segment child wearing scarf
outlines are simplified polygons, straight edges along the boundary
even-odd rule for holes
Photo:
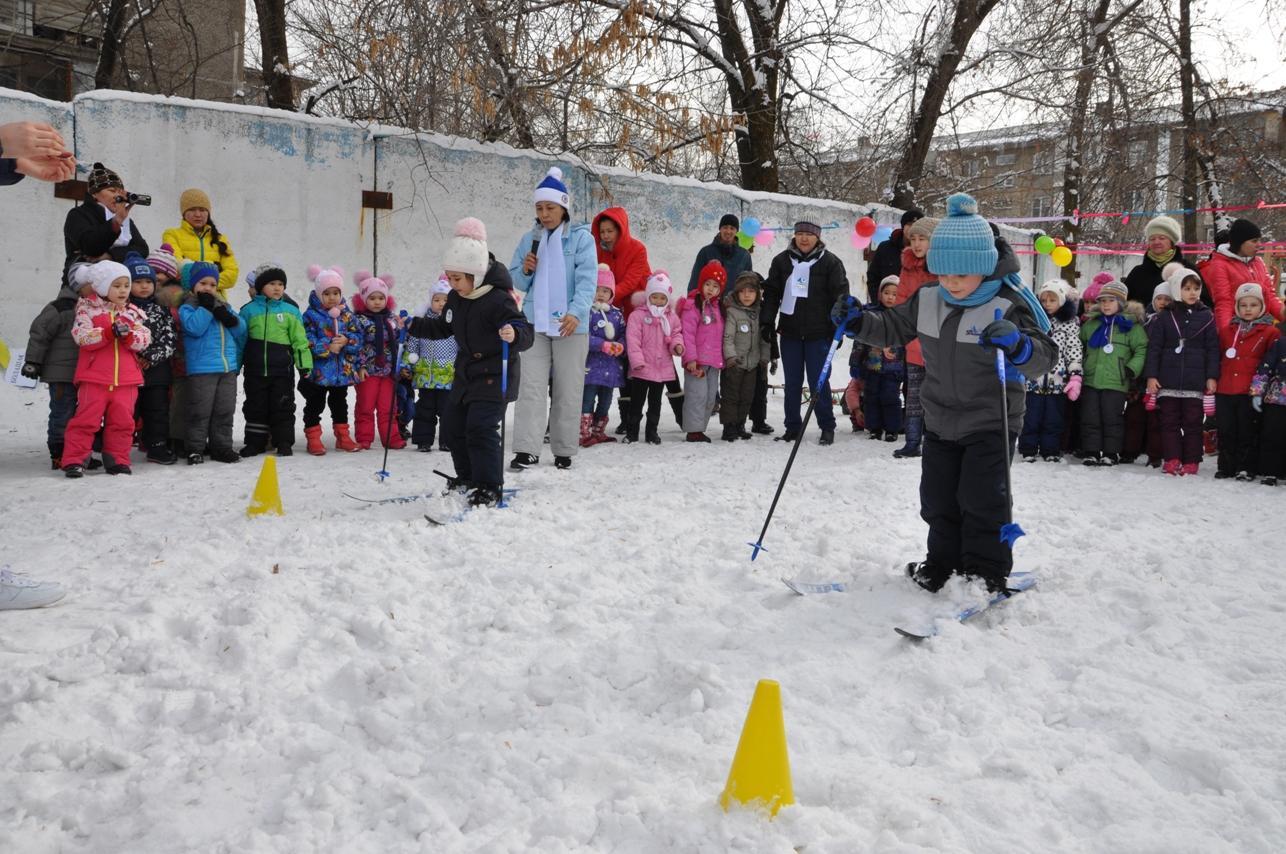
[[[936,593],[953,574],[981,579],[992,592],[1004,590],[1012,566],[1010,501],[1006,473],[1024,417],[1024,386],[1019,370],[1037,376],[1052,370],[1057,354],[1044,310],[1017,276],[1012,251],[1000,246],[972,197],[959,193],[948,198],[948,214],[932,233],[927,266],[939,279],[920,288],[908,301],[876,313],[851,309],[847,300],[836,306],[835,321],[846,323],[845,332],[863,343],[883,348],[902,347],[918,335],[927,372],[921,392],[925,421],[920,488],[921,516],[929,525],[927,556],[922,562],[908,564],[907,572],[919,586]],[[1008,408],[1006,429],[1001,429],[1002,405],[996,351],[1002,351],[1008,363],[1003,391]]]
[[[1251,384],[1255,373],[1268,351],[1280,337],[1280,332],[1266,313],[1261,286],[1256,282],[1247,282],[1238,287],[1235,293],[1236,317],[1219,332],[1219,342],[1222,355],[1219,379],[1216,390],[1216,417],[1219,440],[1219,452],[1216,479],[1236,478],[1241,481],[1253,480],[1257,470],[1259,417],[1251,398]]]
[[[1133,379],[1141,374],[1147,357],[1148,342],[1137,303],[1127,303],[1127,290],[1123,284],[1113,279],[1101,284],[1094,304],[1080,330],[1080,339],[1085,346],[1080,410],[1081,424],[1080,444],[1085,466],[1112,466],[1119,462],[1124,442],[1126,401]]]
[[[1149,326],[1146,371],[1148,396],[1156,396],[1160,418],[1163,471],[1173,476],[1197,475],[1202,455],[1202,433],[1203,415],[1214,415],[1215,393],[1220,371],[1220,348],[1214,313],[1201,302],[1202,282],[1199,275],[1191,269],[1181,269],[1170,275],[1169,286],[1175,301]]]
[[[355,441],[364,450],[370,449],[375,439],[376,423],[378,417],[378,436],[382,445],[392,449],[402,449],[406,444],[397,425],[394,413],[397,399],[396,380],[402,322],[394,313],[396,306],[391,292],[394,282],[392,275],[376,277],[365,271],[359,271],[354,278],[359,290],[352,302],[362,334],[362,345],[358,363],[355,414]]]
[[[614,443],[616,438],[605,434],[614,391],[624,384],[624,370],[621,358],[625,352],[625,322],[622,311],[612,304],[617,284],[612,270],[606,263],[599,263],[597,286],[589,318],[589,349],[585,369],[585,383],[580,422],[580,447],[587,447],[601,443]]]
[[[639,436],[639,428],[645,402],[648,408],[645,438],[649,444],[661,444],[658,429],[663,394],[666,383],[676,378],[673,358],[684,354],[682,325],[671,307],[672,286],[666,270],[657,270],[649,277],[645,290],[645,304],[630,314],[627,324],[627,353],[629,360],[629,394],[631,405],[624,443],[637,443]]]

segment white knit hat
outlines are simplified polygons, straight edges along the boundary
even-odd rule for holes
[[[1046,292],[1052,292],[1056,294],[1061,303],[1067,300],[1069,292],[1069,286],[1067,282],[1059,278],[1056,278],[1045,281],[1036,292],[1037,297]]]
[[[455,226],[452,239],[444,255],[443,266],[446,271],[468,274],[479,280],[485,275],[490,265],[485,225],[478,219],[473,217],[467,217],[458,221]]]
[[[1174,297],[1167,282],[1162,282],[1155,286],[1152,296],[1152,301],[1155,302],[1155,299],[1159,296],[1164,296],[1173,300]]]
[[[645,301],[650,302],[650,297],[655,293],[660,293],[665,295],[667,299],[667,304],[671,301],[673,294],[673,288],[668,273],[664,270],[655,270],[647,281],[645,291]]]
[[[1235,292],[1234,301],[1234,307],[1243,297],[1252,297],[1258,299],[1262,305],[1264,302],[1263,290],[1260,284],[1253,282],[1248,282],[1239,286]]]
[[[1181,287],[1184,281],[1189,278],[1195,278],[1201,284],[1202,280],[1198,272],[1185,267],[1171,273],[1167,280],[1171,295],[1176,300],[1180,299],[1181,291]]]
[[[1164,215],[1153,218],[1145,225],[1145,238],[1149,238],[1154,235],[1160,235],[1168,237],[1172,243],[1177,244],[1182,242],[1182,230],[1180,225],[1175,219]]]
[[[81,274],[81,282],[87,281],[99,296],[105,298],[112,283],[120,278],[124,278],[128,281],[132,278],[129,269],[116,261],[104,260],[95,263]]]

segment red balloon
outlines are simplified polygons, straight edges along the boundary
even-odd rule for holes
[[[869,238],[877,231],[877,226],[874,220],[868,216],[864,216],[856,221],[855,230],[858,235],[865,238]]]
[[[1054,241],[1056,247],[1061,247],[1066,245],[1064,241],[1060,238],[1055,238]]]

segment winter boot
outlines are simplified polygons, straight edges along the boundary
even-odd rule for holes
[[[659,445],[662,443],[658,432],[655,428],[647,428],[645,431],[645,440],[647,444]]]
[[[769,425],[766,421],[761,421],[752,423],[752,433],[762,435],[769,435],[774,432],[774,428]]]
[[[326,455],[326,450],[321,439],[321,435],[322,429],[320,425],[309,426],[304,428],[304,433],[306,440],[308,453],[317,456]]]
[[[556,469],[564,470],[571,469],[573,458],[569,456],[560,456],[556,455],[554,458],[554,464]]]
[[[908,563],[905,569],[907,576],[920,587],[930,592],[936,593],[941,589],[952,574],[952,569],[941,567],[926,559],[925,561]]]
[[[502,495],[501,490],[493,487],[483,486],[476,486],[468,495],[468,503],[471,508],[488,507],[494,507],[500,502]]]
[[[828,430],[824,429],[820,431],[820,436],[818,444],[824,446],[829,446],[833,444],[834,440],[834,430]]]
[[[1181,474],[1185,476],[1189,475],[1196,476],[1199,470],[1199,463],[1184,463],[1181,468]]]
[[[891,443],[898,441],[898,433],[895,431],[886,431],[883,441]]]
[[[360,450],[360,447],[351,437],[348,424],[334,424],[333,428],[336,442],[335,446],[337,450],[352,452]]]
[[[874,429],[869,431],[868,439],[873,441],[877,441],[882,440],[884,435],[882,430]]]
[[[406,441],[399,430],[394,429],[390,432],[386,447],[392,450],[398,450],[406,447]]]
[[[707,443],[711,442],[710,438],[703,432],[688,432],[686,435],[686,441],[690,443]]]
[[[1165,474],[1173,476],[1181,476],[1182,472],[1181,473],[1182,463],[1177,459],[1171,459],[1169,460],[1165,460],[1162,467],[1162,470]]]
[[[63,451],[62,446],[54,446],[49,449],[51,460],[51,470],[57,470],[61,468],[61,458]]]
[[[579,430],[579,447],[589,447],[596,443],[596,438],[592,432],[593,418],[592,414],[582,414],[580,417]]]
[[[617,441],[614,436],[607,435],[606,429],[608,421],[607,415],[593,418],[592,427],[592,432],[594,444],[605,443],[613,443]]]
[[[775,437],[775,441],[795,442],[799,438],[802,428],[786,428],[782,435]]]
[[[919,416],[912,416],[907,419],[905,427],[905,442],[902,448],[896,449],[893,453],[894,458],[917,458],[921,456],[921,443],[923,432],[923,418]]]
[[[173,465],[177,460],[177,456],[166,443],[159,443],[148,451],[146,455],[146,461],[163,465]]]
[[[72,463],[63,467],[65,477],[74,479],[75,478],[80,478],[84,476],[84,468],[81,464]],[[1266,477],[1265,482],[1268,480]]]
[[[721,439],[728,442],[740,440],[740,433],[735,425],[724,425],[722,430]]]

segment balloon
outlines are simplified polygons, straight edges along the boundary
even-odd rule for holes
[[[855,249],[864,250],[871,244],[871,238],[863,236],[854,232],[851,236],[851,244]]]
[[[753,238],[761,231],[761,223],[755,217],[748,217],[742,222],[741,233]]]
[[[868,216],[863,216],[855,223],[855,231],[857,235],[866,238],[871,238],[877,230],[877,226],[874,220]]]
[[[1056,246],[1054,239],[1047,235],[1041,235],[1035,239],[1034,246],[1037,253],[1046,255],[1050,254]]]
[[[754,239],[748,235],[739,232],[737,238],[739,245],[743,248],[748,249],[754,245]]]
[[[761,247],[765,247],[771,245],[775,238],[774,230],[761,228],[754,236],[754,242]]]
[[[876,230],[871,238],[871,243],[877,245],[889,239],[892,235],[893,227],[889,225],[881,225]]]
[[[1051,261],[1058,267],[1064,267],[1071,263],[1073,256],[1072,251],[1065,246],[1057,246],[1051,251],[1050,256]]]
[[[1054,243],[1055,247],[1065,247],[1065,242],[1060,238],[1054,238]]]

